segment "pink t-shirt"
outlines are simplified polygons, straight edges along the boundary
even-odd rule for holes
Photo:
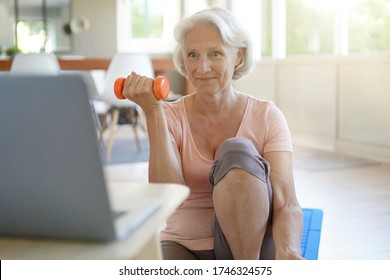
[[[185,183],[190,189],[190,195],[185,201],[175,212],[167,222],[166,228],[161,232],[160,236],[161,240],[173,240],[183,245],[192,250],[210,250],[214,248],[214,241],[213,239],[215,216],[209,180],[209,175],[213,162],[203,157],[197,149],[193,140],[189,124],[184,101],[186,96],[172,103],[164,103],[164,107],[171,139],[172,142],[177,146],[181,156],[182,167]],[[261,156],[266,152],[275,151],[292,151],[292,146],[290,134],[285,118],[281,112],[272,102],[259,100],[249,95],[248,100],[241,124],[236,135],[238,137],[244,137],[252,141]]]

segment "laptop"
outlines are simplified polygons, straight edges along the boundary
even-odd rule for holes
[[[11,236],[49,238],[75,240],[106,241],[122,239],[130,234],[160,208],[161,202],[156,197],[145,198],[129,197],[129,209],[121,209],[121,213],[113,211],[104,174],[101,151],[97,137],[97,128],[88,96],[88,87],[84,78],[79,75],[66,74],[55,76],[22,76],[0,75],[0,236]]]

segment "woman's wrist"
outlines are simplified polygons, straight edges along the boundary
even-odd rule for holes
[[[152,105],[149,105],[151,106],[144,108],[146,107],[141,107],[146,116],[156,114],[156,113],[158,114],[162,111],[163,107],[162,104],[162,100],[158,101]]]

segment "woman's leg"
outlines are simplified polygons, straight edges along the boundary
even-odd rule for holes
[[[230,246],[234,259],[259,259],[262,244],[267,224],[269,212],[269,204],[266,184],[254,176],[243,170],[239,169],[231,169],[224,177],[214,188],[213,198],[216,215],[221,228]]]
[[[173,241],[161,241],[161,246],[163,259],[166,260],[195,260],[197,259],[192,252],[185,247],[178,243]]]
[[[219,149],[215,163],[212,170],[210,180],[213,187],[213,198],[216,215],[215,248],[215,253],[217,258],[251,259],[268,258],[273,258],[273,244],[270,221],[271,221],[270,212],[272,201],[272,191],[268,177],[269,168],[268,164],[258,153],[253,145],[249,140],[241,138],[232,138],[224,142]],[[264,254],[264,247],[266,250],[268,255]],[[265,243],[264,236],[267,231]]]
[[[161,245],[163,258],[165,260],[215,260],[215,256],[213,250],[197,251],[193,251],[188,249],[184,246],[176,242],[172,241],[164,240],[166,241],[161,241]]]

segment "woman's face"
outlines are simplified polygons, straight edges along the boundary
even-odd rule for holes
[[[242,50],[236,51],[225,45],[217,27],[210,25],[199,25],[187,32],[184,41],[184,65],[189,78],[199,93],[207,93],[214,94],[230,88],[231,82],[235,67],[241,62]]]

